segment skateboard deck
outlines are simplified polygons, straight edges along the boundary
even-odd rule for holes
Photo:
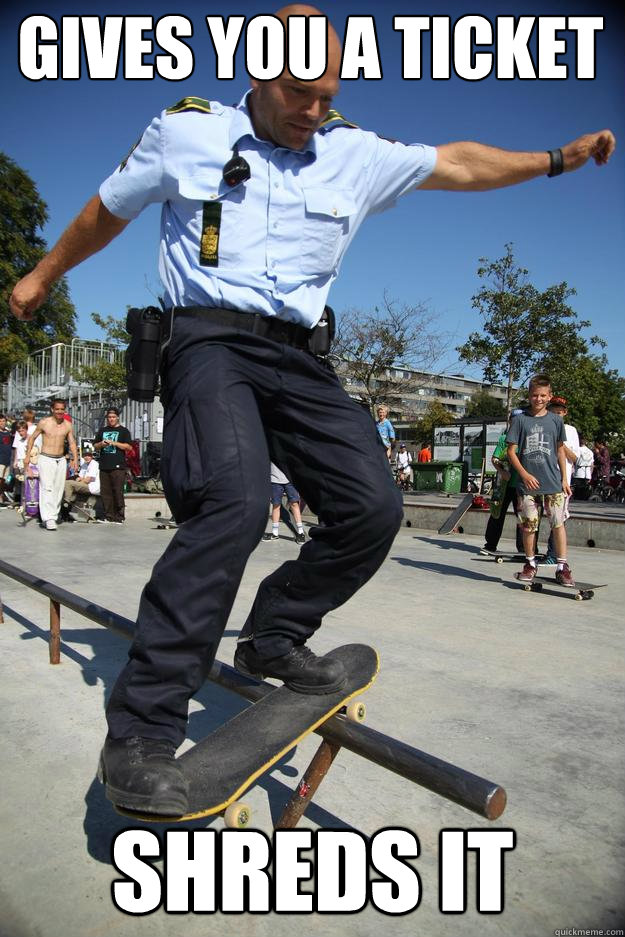
[[[87,508],[74,502],[72,502],[69,509],[70,513],[74,512],[87,523],[96,521],[95,511]]]
[[[251,705],[180,756],[179,763],[189,783],[189,811],[182,816],[174,817],[131,811],[115,805],[119,813],[149,822],[181,822],[222,813],[278,761],[304,738],[372,684],[377,675],[379,664],[377,652],[367,645],[351,644],[337,648],[328,655],[341,660],[348,674],[344,687],[330,694],[313,696],[296,692],[284,686],[278,687],[258,702]]]
[[[575,586],[565,586],[558,583],[555,577],[541,576],[537,576],[530,582],[520,582],[525,591],[542,592],[544,584],[554,587],[565,592],[569,592],[575,600],[589,600],[593,598],[595,589],[607,587],[607,584],[595,584],[576,581]],[[518,582],[518,573],[515,576]]]
[[[156,524],[157,529],[177,529],[178,525],[174,518],[172,517],[167,518],[162,516],[158,511],[154,517],[150,518],[151,521]]]
[[[468,493],[462,500],[458,506],[452,511],[443,524],[438,530],[438,534],[446,534],[451,533],[467,512],[471,508],[473,501],[474,493]]]
[[[504,562],[511,562],[524,563],[525,559],[525,554],[514,551],[490,551],[485,549],[481,549],[478,555],[492,557],[496,563],[500,564]],[[538,565],[550,565],[540,563],[540,560],[545,557],[541,555],[537,555]]]

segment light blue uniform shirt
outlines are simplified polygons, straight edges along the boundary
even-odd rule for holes
[[[319,320],[345,251],[366,216],[390,208],[400,196],[421,184],[435,168],[436,150],[432,147],[394,143],[336,120],[316,132],[303,152],[284,148],[255,137],[245,96],[236,108],[210,101],[210,113],[186,109],[173,114],[165,111],[150,124],[130,156],[100,187],[101,201],[112,214],[125,219],[135,218],[148,203],[162,202],[159,271],[168,305],[199,305],[224,307],[271,316],[313,327]],[[204,266],[199,262],[205,203],[217,201],[222,203],[217,266]],[[223,167],[231,158],[235,143],[250,166],[251,179],[230,189],[222,178]]]

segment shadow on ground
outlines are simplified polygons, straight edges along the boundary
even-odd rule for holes
[[[118,673],[125,663],[128,645],[125,640],[101,627],[72,628],[67,635],[72,642],[61,640],[61,654],[79,666],[85,683],[90,687],[102,683],[105,703],[108,698]],[[87,842],[87,851],[97,861],[112,865],[112,844],[118,832],[130,828],[145,828],[146,824],[117,814],[105,795],[104,788],[96,778],[97,766],[94,763],[94,778],[85,794],[86,809],[83,825]],[[193,698],[203,707],[190,712],[187,738],[196,743],[250,705],[246,700],[220,687],[207,682]],[[298,772],[289,762],[297,751],[295,747],[258,780],[257,785],[266,792],[273,824],[276,823],[293,792]],[[3,613],[25,629],[20,636],[23,641],[40,640],[48,645],[49,632],[5,604]],[[353,829],[342,820],[312,802],[307,809],[307,819],[324,828],[341,829]],[[150,828],[160,836],[170,829],[203,829],[212,824],[216,817],[208,817],[184,823],[159,823]],[[90,658],[75,648],[76,644],[88,646],[93,654]],[[292,784],[284,783],[275,773],[280,774]]]

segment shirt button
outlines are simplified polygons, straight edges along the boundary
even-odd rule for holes
[[[332,211],[333,216],[337,216],[338,213],[336,208],[333,208]]]

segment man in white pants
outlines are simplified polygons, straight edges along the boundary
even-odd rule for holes
[[[47,530],[57,530],[56,522],[61,506],[63,496],[67,465],[65,457],[65,442],[68,442],[71,454],[70,466],[76,471],[78,470],[78,457],[76,444],[71,424],[65,420],[65,401],[56,399],[51,402],[51,415],[39,421],[34,432],[29,438],[24,461],[25,474],[32,474],[29,466],[32,446],[40,434],[43,438],[38,464],[40,484],[40,516],[43,527]]]

